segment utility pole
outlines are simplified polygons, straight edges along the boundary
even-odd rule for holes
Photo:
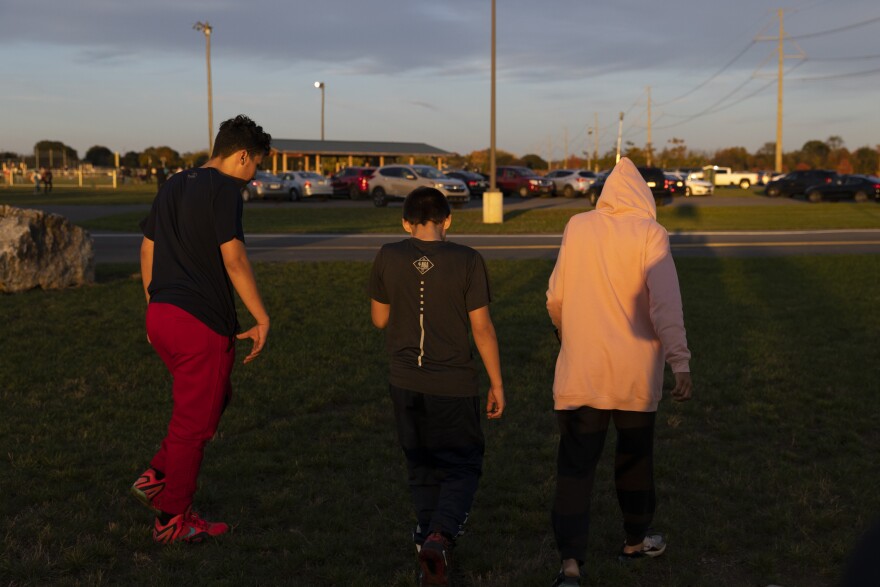
[[[213,153],[213,142],[214,138],[213,129],[212,87],[210,53],[210,42],[211,34],[213,29],[207,21],[203,23],[200,21],[193,25],[193,29],[204,33],[206,41],[207,86],[208,102],[208,121],[209,145],[208,156],[211,157]]]
[[[784,9],[778,9],[779,27],[779,37],[756,37],[755,41],[777,41],[778,61],[777,84],[777,120],[775,154],[775,172],[782,172],[783,138],[783,100],[784,78],[784,62],[786,58],[797,58],[804,59],[806,56],[803,50],[794,42],[799,52],[797,54],[785,55],[785,50],[784,46],[785,36],[784,24],[783,20],[784,14]]]
[[[652,153],[653,149],[652,138],[651,105],[651,87],[650,84],[647,88],[647,142],[646,146],[647,158],[647,166],[652,167]]]
[[[598,159],[599,137],[598,112],[594,112],[594,172],[598,174],[599,168]]]
[[[548,136],[548,156],[547,161],[548,167],[548,171],[552,170],[552,155],[553,151],[552,142],[552,136]]]

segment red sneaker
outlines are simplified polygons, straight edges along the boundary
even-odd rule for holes
[[[149,468],[135,481],[130,490],[133,496],[156,514],[162,513],[154,504],[155,499],[165,488],[165,481],[157,478],[157,473],[153,468]]]
[[[418,558],[421,569],[420,576],[420,586],[449,586],[449,569],[451,565],[451,551],[453,542],[438,532],[433,532],[427,538],[420,549]]]
[[[189,508],[186,512],[173,517],[167,524],[163,524],[156,518],[153,531],[153,539],[158,542],[166,544],[177,542],[198,543],[210,537],[214,537],[225,533],[229,530],[229,526],[221,522],[210,522],[203,520]]]

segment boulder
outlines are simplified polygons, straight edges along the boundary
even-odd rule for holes
[[[87,231],[71,223],[64,217],[37,210],[23,209],[0,204],[0,292],[18,292],[40,287],[44,289],[57,289],[94,282],[95,264],[93,239]]]

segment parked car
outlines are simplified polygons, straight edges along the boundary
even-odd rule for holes
[[[264,171],[257,171],[254,178],[241,189],[241,194],[244,201],[273,198],[282,199],[290,199],[290,193],[281,178],[271,173]]]
[[[496,170],[496,184],[499,190],[505,196],[516,194],[523,197],[542,195],[553,196],[555,188],[552,180],[541,177],[532,170],[526,167],[516,166],[498,166]]]
[[[704,195],[709,196],[713,195],[715,186],[712,182],[694,177],[689,173],[672,172],[672,175],[684,181],[684,191],[683,195],[686,197],[695,196],[700,196]]]
[[[723,167],[715,165],[703,166],[702,172],[696,172],[695,178],[702,179],[712,182],[716,187],[739,187],[747,190],[750,186],[759,184],[761,179],[760,175],[756,172],[740,171],[736,171],[729,167]]]
[[[299,200],[302,198],[315,196],[325,198],[333,195],[333,190],[329,179],[318,173],[306,171],[284,172],[280,177],[289,193],[291,201]]]
[[[595,181],[589,186],[586,195],[592,206],[596,206],[602,190],[604,187],[605,182],[610,172],[604,171],[597,174]]]
[[[667,177],[662,169],[654,167],[636,167],[654,196],[656,205],[661,206],[671,202],[673,196],[684,191],[679,192],[678,181]],[[589,188],[587,195],[592,205],[596,206],[607,178],[610,173],[602,173],[597,179]]]
[[[370,178],[368,183],[369,191],[376,207],[382,207],[392,200],[402,200],[415,189],[421,187],[434,187],[443,193],[451,204],[457,207],[466,203],[471,199],[467,186],[460,180],[447,177],[437,169],[428,165],[386,165],[377,169]]]
[[[854,175],[839,175],[829,183],[822,183],[806,188],[806,194],[807,200],[814,203],[829,200],[852,199],[856,202],[861,203],[872,199],[880,201],[880,178],[873,176],[852,174]]]
[[[654,167],[636,167],[646,182],[655,198],[656,205],[660,206],[671,202],[674,195],[683,195],[684,189],[683,185],[679,189],[678,181],[667,178],[662,169]]]
[[[544,177],[551,180],[555,185],[556,193],[562,193],[563,196],[569,198],[579,196],[585,196],[590,185],[596,181],[596,175],[594,172],[582,169],[561,169],[549,172]]]
[[[347,195],[353,200],[367,197],[369,192],[368,185],[369,179],[375,171],[376,167],[347,167],[330,178],[331,185],[334,195]]]
[[[771,181],[766,185],[765,194],[770,197],[774,197],[785,196],[790,197],[796,195],[805,194],[808,187],[833,181],[837,175],[834,171],[826,170],[796,170],[779,177]]]
[[[482,197],[483,193],[490,187],[486,177],[479,173],[461,170],[451,170],[444,170],[444,174],[451,178],[457,179],[463,181],[466,185],[472,197]]]

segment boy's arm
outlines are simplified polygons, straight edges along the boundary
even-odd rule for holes
[[[388,325],[390,314],[390,305],[379,302],[374,299],[371,299],[371,316],[374,326],[380,329],[384,329]]]
[[[501,373],[499,352],[496,333],[490,315],[488,306],[484,306],[469,312],[469,318],[475,343],[489,377],[490,383],[487,399],[487,417],[491,419],[500,418],[505,408],[505,400]]]
[[[252,351],[244,358],[244,363],[248,363],[257,357],[264,347],[270,326],[270,321],[259,293],[251,265],[247,257],[244,242],[234,238],[220,246],[221,253],[226,270],[235,289],[244,304],[257,323],[254,327],[236,336],[239,340],[249,338],[254,341]]]
[[[152,273],[154,249],[154,242],[146,237],[143,237],[140,253],[140,261],[142,281],[146,300],[149,304],[150,295],[148,289],[152,279]]]

